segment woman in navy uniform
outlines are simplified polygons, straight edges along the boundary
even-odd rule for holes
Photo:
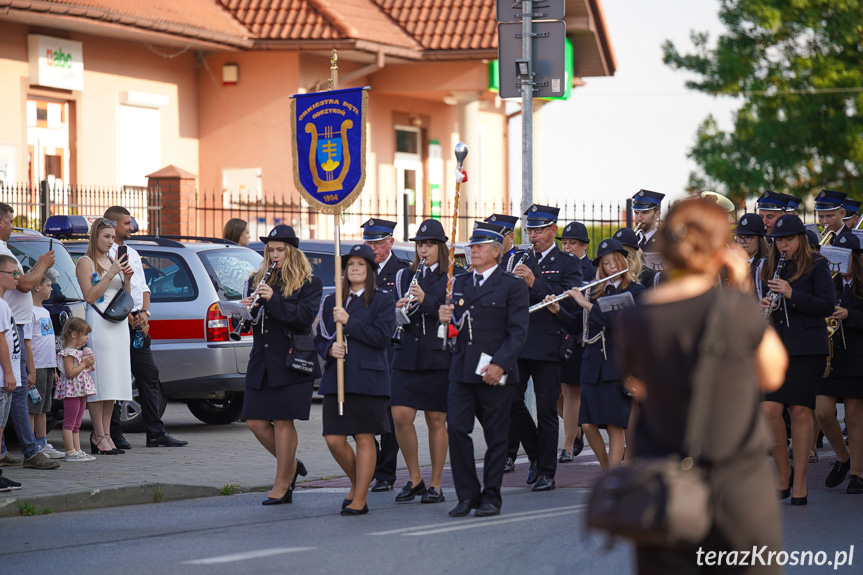
[[[558,458],[559,463],[570,462],[583,450],[584,442],[582,431],[578,424],[578,416],[580,405],[580,376],[582,353],[581,338],[576,334],[565,333],[560,350],[564,363],[561,369],[561,393],[558,403],[558,411],[561,415],[564,427],[564,442]],[[578,258],[582,266],[583,282],[591,282],[595,277],[596,269],[586,252],[590,239],[585,225],[579,222],[570,222],[563,230],[560,236],[555,238],[560,241],[562,251],[572,254]]]
[[[627,273],[592,288],[589,298],[574,288],[567,291],[579,306],[578,310],[571,314],[555,303],[547,308],[568,332],[581,334],[585,345],[580,377],[581,383],[581,403],[579,415],[579,422],[603,470],[619,466],[624,454],[624,429],[628,428],[632,401],[624,387],[618,363],[618,353],[613,324],[614,314],[601,311],[596,302],[599,297],[627,292],[638,299],[646,289]],[[616,239],[606,239],[600,244],[594,264],[598,267],[596,279],[600,280],[625,269],[627,265],[625,248]],[[609,438],[608,455],[599,430],[599,425],[606,425]]]
[[[769,252],[769,247],[765,238],[766,230],[763,219],[759,214],[747,213],[740,218],[734,231],[734,242],[743,249],[746,254],[748,263],[750,267],[752,278],[755,279],[756,270],[762,258],[766,258]]]
[[[501,487],[504,470],[510,407],[518,378],[518,355],[527,338],[529,290],[524,281],[504,271],[500,265],[503,237],[498,226],[477,221],[468,245],[475,272],[454,277],[453,304],[439,307],[439,321],[445,324],[453,320],[460,324],[450,367],[447,403],[447,421],[453,479],[459,503],[448,514],[453,517],[465,517],[474,508],[478,517],[499,515],[502,502]],[[482,487],[477,477],[473,442],[471,436],[477,417],[482,425],[487,448],[484,459]],[[484,355],[489,356],[484,367],[479,367]]]
[[[309,420],[314,379],[321,374],[315,360],[312,372],[300,372],[286,367],[286,358],[297,341],[303,339],[311,346],[311,329],[322,294],[322,281],[312,275],[312,268],[303,252],[298,249],[299,241],[290,225],[278,225],[265,237],[259,238],[265,243],[264,258],[259,269],[246,282],[243,292],[245,298],[239,303],[249,306],[255,294],[259,296],[257,313],[258,321],[253,326],[253,342],[245,378],[244,417],[249,428],[261,443],[277,460],[276,480],[263,505],[290,503],[297,475],[306,475],[305,466],[296,457],[298,438],[294,420]],[[260,281],[272,263],[275,267],[266,282]]]
[[[387,352],[395,326],[394,300],[390,294],[376,288],[376,267],[373,249],[363,245],[354,245],[343,258],[342,296],[346,303],[337,306],[334,293],[322,301],[315,347],[326,363],[318,392],[324,396],[322,412],[323,432],[330,452],[351,481],[351,488],[342,505],[341,514],[348,516],[368,513],[366,498],[375,468],[376,457],[374,435],[391,431],[388,416],[388,404],[390,393],[390,379]],[[344,359],[344,415],[338,414],[337,381],[337,359]],[[344,343],[336,343],[336,323],[343,324]],[[353,435],[357,447],[356,454],[347,442],[348,435]]]
[[[448,448],[446,424],[448,373],[451,357],[449,351],[442,348],[442,340],[437,337],[438,309],[445,301],[449,260],[448,239],[439,220],[430,219],[422,222],[416,236],[410,240],[415,242],[415,258],[410,268],[401,271],[396,280],[396,289],[399,299],[396,305],[410,314],[411,321],[403,326],[396,341],[392,367],[392,394],[390,404],[399,446],[410,474],[409,481],[395,498],[396,502],[412,501],[420,494],[422,503],[436,503],[445,501],[441,486],[441,478]],[[432,466],[430,482],[427,487],[420,471],[417,434],[414,426],[417,410],[423,410],[429,433],[429,450]]]
[[[788,214],[776,219],[771,236],[774,240],[769,256],[758,275],[757,287],[762,310],[767,310],[770,302],[768,291],[781,294],[780,302],[770,313],[770,320],[784,343],[790,359],[785,381],[780,389],[765,396],[762,408],[769,421],[773,434],[771,450],[778,472],[778,487],[780,498],[792,496],[791,505],[806,505],[808,492],[806,477],[814,429],[813,412],[815,406],[816,388],[823,374],[829,349],[825,319],[834,312],[835,294],[827,260],[809,249],[805,226],[797,215]],[[782,416],[784,405],[789,405],[794,465],[793,478],[786,447],[786,429]],[[786,264],[778,279],[772,279],[782,252],[786,255]]]
[[[847,274],[838,274],[834,279],[837,302],[831,318],[839,321],[839,326],[832,338],[833,353],[830,374],[818,386],[816,402],[816,413],[822,430],[836,453],[836,461],[825,482],[828,487],[835,487],[841,484],[850,472],[851,476],[846,492],[850,494],[863,493],[863,386],[860,381],[863,376],[863,295],[863,251],[857,236],[847,231],[837,237],[833,246],[853,250]],[[844,398],[845,418],[848,430],[848,447],[844,442],[840,425],[836,416],[836,405],[839,398]]]

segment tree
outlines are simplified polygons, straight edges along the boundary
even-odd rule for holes
[[[664,63],[673,68],[695,73],[700,79],[687,82],[687,88],[726,97],[740,97],[743,105],[735,115],[733,132],[721,131],[712,115],[704,120],[697,131],[695,144],[689,153],[701,170],[690,174],[690,187],[720,191],[739,201],[772,189],[803,197],[824,187],[844,191],[857,198],[863,196],[863,11],[863,0],[720,0],[719,17],[728,29],[711,48],[707,33],[690,32],[695,52],[682,55],[669,40],[663,45]]]

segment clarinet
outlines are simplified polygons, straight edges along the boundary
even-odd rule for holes
[[[258,319],[254,319],[250,321],[240,320],[234,330],[228,335],[232,341],[237,341],[241,340],[241,334],[249,329],[251,325],[258,323]],[[255,290],[262,285],[266,284],[276,267],[277,263],[272,263],[259,282],[256,287]],[[256,293],[252,301],[248,307],[249,314],[252,315],[256,310],[259,303],[260,294]]]
[[[770,290],[766,297],[770,298],[770,302],[768,306],[764,311],[764,318],[766,322],[769,319],[770,315],[778,305],[781,295],[780,293],[776,293]],[[774,280],[779,279],[782,271],[786,263],[786,253],[782,252],[778,262],[772,279]]]
[[[395,309],[397,326],[391,338],[392,344],[400,344],[405,325],[411,322],[409,312],[415,298],[412,293],[408,293],[407,301],[403,307]],[[425,258],[422,258],[419,263],[409,286],[408,290],[419,283],[419,279],[423,272]]]
[[[506,271],[512,272],[516,267],[525,263],[528,258],[530,254],[534,249],[534,243],[531,243],[529,248],[523,252],[518,262],[513,266]]]

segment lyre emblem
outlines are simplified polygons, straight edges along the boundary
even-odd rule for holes
[[[312,123],[306,124],[305,131],[311,135],[311,145],[309,153],[309,162],[310,172],[318,192],[324,192],[337,191],[343,189],[343,181],[348,173],[351,160],[347,137],[348,130],[353,127],[353,120],[345,119],[342,123],[339,132],[333,132],[331,127],[326,127],[320,137],[317,132],[317,127]],[[324,178],[319,177],[318,167],[324,170]],[[335,176],[335,169],[341,166],[339,174]]]

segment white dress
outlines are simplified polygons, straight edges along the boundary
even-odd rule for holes
[[[93,351],[95,359],[95,370],[91,375],[96,387],[97,394],[87,398],[87,402],[107,400],[132,401],[132,382],[130,358],[130,340],[128,323],[126,321],[115,323],[104,319],[88,304],[86,315],[86,320],[92,329],[89,339],[89,346]],[[120,273],[112,278],[104,294],[102,301],[96,303],[100,310],[104,310],[118,291],[124,288]]]

